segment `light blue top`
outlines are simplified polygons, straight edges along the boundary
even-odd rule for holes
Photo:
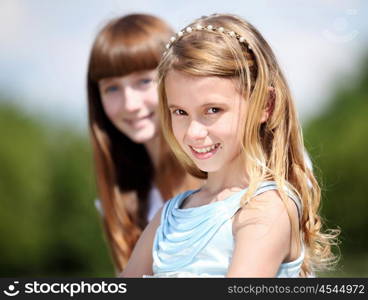
[[[142,277],[224,277],[227,273],[231,260],[234,247],[234,240],[232,232],[232,217],[240,207],[240,199],[248,189],[244,189],[223,200],[192,208],[180,208],[182,203],[189,195],[199,190],[190,190],[180,194],[165,203],[162,212],[160,225],[157,229],[153,245],[153,276],[146,275]],[[276,277],[298,277],[304,258],[304,246],[302,246],[301,254],[296,260],[281,264]],[[271,181],[262,182],[254,195],[258,195],[266,191],[277,189],[275,182]],[[302,203],[290,190],[286,190],[287,194],[295,202],[300,217],[302,214]]]

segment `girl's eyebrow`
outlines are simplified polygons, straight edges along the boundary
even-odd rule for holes
[[[174,108],[178,108],[178,106],[171,104],[173,105],[169,105],[168,107],[169,109]]]
[[[98,82],[99,86],[102,86],[114,83],[118,80],[117,79],[116,77],[109,77],[111,78],[106,78],[102,79]]]
[[[229,105],[225,102],[220,102],[220,101],[218,102],[210,102],[202,104],[201,107],[210,106],[225,106]]]
[[[200,108],[210,106],[215,106],[213,107],[220,106],[227,106],[229,105],[225,102],[207,102],[209,103],[205,103],[201,105],[200,104]],[[169,109],[174,108],[181,108],[180,106],[175,104],[172,104],[168,106]]]

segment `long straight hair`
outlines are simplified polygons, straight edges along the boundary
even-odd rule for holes
[[[96,173],[97,186],[103,212],[103,222],[106,235],[111,251],[116,272],[120,273],[124,268],[136,242],[147,223],[148,198],[152,183],[156,184],[164,200],[169,199],[179,191],[192,187],[195,182],[185,171],[174,156],[163,140],[161,131],[159,128],[160,150],[160,157],[157,173],[144,145],[135,143],[115,127],[108,118],[104,111],[98,86],[98,81],[104,78],[124,76],[134,72],[153,69],[157,67],[166,42],[173,32],[166,23],[154,16],[141,14],[134,14],[112,20],[100,30],[95,40],[91,51],[88,68],[87,83],[89,123]]]
[[[286,200],[285,188],[290,188],[302,201],[303,211],[299,225],[291,218],[292,235],[298,242],[302,238],[306,245],[306,253],[300,276],[305,276],[316,271],[332,268],[338,258],[331,252],[331,245],[336,245],[339,230],[322,231],[322,221],[319,214],[320,200],[320,188],[312,172],[306,165],[302,132],[289,88],[271,48],[256,28],[241,18],[231,15],[214,15],[197,20],[190,25],[188,32],[177,38],[168,49],[159,66],[159,93],[161,118],[164,135],[175,154],[191,174],[199,178],[207,178],[207,173],[199,170],[191,159],[181,148],[174,136],[171,124],[171,116],[167,104],[165,85],[165,78],[170,70],[177,70],[193,76],[214,76],[235,79],[244,98],[249,104],[245,117],[245,126],[242,130],[242,156],[244,163],[244,174],[249,175],[249,185],[247,193],[242,197],[242,205],[246,204],[262,180],[275,180],[290,217],[291,212]],[[263,125],[260,121],[263,110],[269,105],[270,97],[272,101],[272,113]],[[222,27],[222,30],[196,30],[197,26],[201,29],[210,25],[217,28]]]

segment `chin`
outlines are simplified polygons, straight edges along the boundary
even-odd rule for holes
[[[147,142],[151,140],[156,136],[156,132],[154,128],[146,128],[142,130],[141,130],[130,136],[131,140],[135,142],[136,143],[142,144]]]
[[[210,163],[212,162],[209,162],[207,166],[207,164],[199,163],[195,163],[196,167],[200,170],[204,172],[210,173],[215,172],[217,172],[220,168],[217,166]]]

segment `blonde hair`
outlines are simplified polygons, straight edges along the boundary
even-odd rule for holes
[[[237,34],[238,38],[217,30],[195,30],[174,41],[162,59],[159,66],[159,91],[161,120],[164,135],[176,156],[189,173],[199,178],[207,178],[207,173],[198,169],[188,155],[181,149],[172,132],[170,112],[167,107],[167,99],[165,89],[165,78],[170,69],[196,76],[215,76],[225,78],[237,79],[242,94],[249,105],[245,116],[246,121],[242,141],[245,171],[249,178],[248,192],[243,197],[242,202],[243,206],[254,193],[260,183],[265,180],[275,180],[282,199],[286,204],[285,188],[291,189],[301,200],[304,207],[299,224],[291,218],[292,234],[295,239],[303,238],[306,248],[305,257],[300,276],[306,276],[316,271],[331,269],[338,259],[331,251],[331,246],[337,244],[337,237],[341,231],[335,229],[322,232],[322,220],[319,212],[321,192],[318,183],[311,170],[306,165],[302,132],[289,88],[271,48],[256,28],[241,18],[231,15],[218,14],[198,19],[188,26],[192,28],[211,25],[217,28],[222,27]],[[271,104],[272,109],[268,120],[261,124],[260,117],[265,108]],[[243,37],[251,49],[239,42],[239,36]],[[286,205],[290,216],[290,208]]]

